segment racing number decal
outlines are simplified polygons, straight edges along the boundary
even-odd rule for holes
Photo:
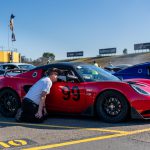
[[[66,100],[70,99],[70,90],[69,86],[65,86],[62,88],[62,92],[64,96],[63,97],[64,100]]]
[[[62,87],[62,92],[64,96],[63,97],[64,100],[69,100],[71,96],[71,92],[72,92],[73,97],[71,98],[75,101],[78,101],[80,98],[80,91],[78,87],[79,86],[73,86],[71,91],[70,89],[70,87],[69,86],[66,86]]]
[[[78,87],[76,86],[75,85],[72,89],[73,99],[72,97],[73,100],[78,101],[80,98],[80,92]]]

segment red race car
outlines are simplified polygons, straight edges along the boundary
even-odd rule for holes
[[[124,81],[125,82],[121,81],[116,77],[107,72],[102,69],[92,65],[80,63],[63,63],[61,62],[38,67],[26,72],[13,76],[7,75],[7,73],[0,77],[0,111],[4,116],[11,117],[15,115],[18,108],[20,107],[22,99],[33,84],[41,78],[45,76],[48,69],[53,67],[61,70],[59,77],[58,82],[54,83],[52,87],[49,95],[47,95],[46,103],[47,111],[50,113],[59,113],[78,114],[93,115],[97,115],[105,121],[110,122],[119,122],[124,120],[130,116],[133,118],[150,118],[150,81],[148,80],[140,79]]]

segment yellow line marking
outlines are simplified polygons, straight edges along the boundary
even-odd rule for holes
[[[135,130],[135,131],[128,132],[117,134],[102,136],[91,138],[90,138],[79,140],[70,141],[61,143],[51,144],[42,146],[27,148],[21,150],[40,150],[54,148],[61,147],[69,145],[84,143],[89,142],[101,140],[113,138],[124,136],[130,135],[137,134],[145,132],[150,131],[150,128],[146,128],[148,129]]]
[[[145,132],[150,131],[150,128],[145,128],[147,129],[144,129],[132,131],[128,133],[129,135],[132,134],[137,134]]]
[[[8,142],[8,143],[13,146],[18,146],[27,145],[27,142],[24,140],[15,140],[13,141],[14,140]],[[16,144],[16,142],[17,142],[17,143]]]
[[[5,147],[3,148],[8,148],[11,147],[7,144],[3,142],[0,142],[0,146]]]
[[[21,145],[17,143],[12,140],[13,141],[8,141],[9,144],[13,146],[19,146]]]
[[[0,123],[7,124],[22,125],[32,126],[43,127],[59,128],[72,129],[84,130],[93,131],[109,132],[114,133],[129,133],[127,131],[113,130],[101,128],[87,128],[81,127],[67,126],[52,125],[44,124],[37,124],[23,123],[9,122],[0,122]]]
[[[109,129],[99,128],[84,128],[84,130],[95,131],[108,132],[115,133],[119,133],[123,134],[126,133],[130,133],[127,131],[114,130],[112,129],[113,130]]]
[[[48,145],[35,147],[22,149],[23,150],[40,150],[52,148],[60,147],[70,145],[82,143],[90,142],[100,140],[112,138],[116,137],[120,137],[125,135],[127,134],[116,134],[112,135],[100,136],[99,137],[89,138],[80,140],[76,140],[62,143],[50,144]]]

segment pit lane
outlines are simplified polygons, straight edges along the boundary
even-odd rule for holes
[[[108,140],[113,139],[121,139],[126,137],[126,139],[130,138],[135,141],[149,143],[150,141],[149,135],[150,127],[150,121],[138,120],[133,120],[126,122],[114,124],[109,123],[105,123],[95,118],[85,117],[80,117],[58,116],[52,116],[42,124],[16,123],[13,118],[5,118],[0,115],[0,149],[21,149],[25,150],[50,149],[65,149],[69,148],[71,149],[75,149],[81,144],[85,144],[93,143],[98,141],[102,141],[107,143]]]

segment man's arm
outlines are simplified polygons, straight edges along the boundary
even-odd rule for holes
[[[41,118],[43,116],[43,112],[42,114],[43,110],[46,111],[44,110],[45,108],[45,101],[47,93],[48,92],[42,91],[41,98],[39,105],[38,112],[34,115],[38,118]],[[46,113],[47,112],[45,112],[45,113]]]

